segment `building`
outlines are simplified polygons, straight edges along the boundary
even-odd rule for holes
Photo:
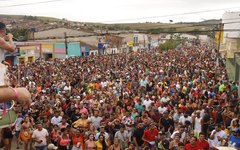
[[[240,62],[239,64],[240,56],[239,58],[240,50],[240,12],[225,12],[222,17],[222,27],[224,31],[222,34],[224,36],[219,35],[220,39],[218,38],[219,43],[220,41],[220,47],[219,51],[221,54],[221,56],[226,58],[226,67],[228,75],[231,80],[238,81],[240,80]]]

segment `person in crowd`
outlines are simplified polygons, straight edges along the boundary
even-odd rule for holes
[[[58,146],[59,150],[68,150],[69,149],[71,140],[68,133],[66,128],[62,128],[61,130],[61,134],[58,140]]]
[[[55,110],[54,114],[55,114],[53,118],[52,116],[51,123],[51,124],[55,125],[59,125],[60,124],[62,120],[62,116],[60,116],[60,111],[59,110]]]
[[[13,136],[11,127],[5,127],[7,128],[3,128],[1,132],[1,135],[3,139],[4,146],[4,150],[11,150],[12,144],[12,142]]]
[[[30,121],[28,116],[26,116],[23,123],[22,122],[20,134],[20,138],[19,140],[24,142],[24,148],[25,150],[29,150],[28,146],[30,145],[30,150],[32,146],[31,143],[32,143],[31,138],[32,133],[33,129],[33,127]]]
[[[190,141],[191,142],[185,145],[185,150],[199,150],[200,149],[198,144],[197,146],[197,138],[195,137],[191,137]]]
[[[52,132],[50,134],[50,139],[52,144],[57,145],[58,144],[58,140],[59,140],[61,134],[59,128],[59,126],[58,125],[54,125],[53,128]]]
[[[14,130],[16,138],[17,140],[18,138],[17,143],[17,149],[21,148],[19,147],[20,141],[20,139],[19,141],[20,137],[21,126],[24,119],[24,115],[23,117],[22,112],[18,112],[17,115],[18,116],[16,122]]]
[[[92,143],[90,143],[95,141],[92,141],[95,139],[91,137],[94,135],[92,134],[91,134],[87,137],[89,137],[88,141],[85,140],[84,130],[81,128],[80,127],[77,131],[76,129],[72,136],[72,141],[73,145],[72,150],[76,150],[83,149],[86,147],[86,149],[90,149],[88,150],[94,149],[94,144]],[[90,139],[91,142],[88,142]]]
[[[90,123],[92,124],[95,129],[99,129],[101,121],[102,121],[102,117],[99,116],[99,111],[98,110],[94,110],[94,115],[89,118]]]
[[[206,138],[204,133],[202,132],[199,133],[199,138],[197,142],[197,144],[199,148],[200,149],[205,150],[209,150],[210,149],[208,141],[204,138]]]
[[[7,34],[6,29],[6,25],[2,22],[0,22],[0,61],[1,63],[4,59],[4,51],[13,52],[15,51],[15,47],[13,41],[13,35],[10,33]]]
[[[95,143],[95,144],[97,148],[97,150],[106,150],[108,147],[108,145],[105,139],[104,135],[100,134],[98,139]]]
[[[94,134],[89,134],[88,137],[88,139],[85,143],[85,150],[95,150],[97,147],[94,140]]]
[[[229,138],[229,142],[228,146],[231,147],[233,147],[237,149],[240,149],[240,129],[234,129],[233,128],[232,133]]]
[[[174,139],[170,142],[169,147],[170,150],[178,150],[178,146],[180,142],[180,135],[178,132],[176,135],[175,133]]]
[[[49,135],[48,131],[41,126],[43,125],[39,122],[40,123],[36,123],[37,129],[34,130],[32,135],[32,139],[35,144],[35,149],[38,150],[47,150],[47,148],[48,144],[46,144],[50,141],[48,141]]]
[[[133,136],[133,142],[137,148],[141,148],[143,146],[144,142],[142,139],[144,132],[145,128],[144,130],[144,124],[142,123],[138,123],[137,127],[134,131],[133,134],[132,138]]]
[[[199,110],[197,111],[196,112],[192,118],[192,123],[193,121],[194,129],[193,127],[195,137],[199,138],[197,137],[199,137],[199,133],[200,133],[202,128],[201,125],[201,119],[202,119],[200,115],[200,111]]]
[[[209,143],[210,147],[212,148],[216,148],[216,147],[224,145],[223,143],[225,143],[227,139],[227,135],[226,134],[222,129],[221,126],[222,128],[221,124],[219,124],[215,126],[215,130],[213,130],[210,136]]]
[[[158,138],[158,142],[157,146],[158,150],[165,150],[169,149],[169,143],[170,145],[169,141],[165,138],[165,134],[161,131],[160,130]]]
[[[153,147],[157,145],[156,144],[155,141],[158,135],[158,131],[155,125],[153,124],[155,123],[151,123],[148,129],[145,130],[143,136],[142,135],[142,139],[144,142],[144,146],[149,146]]]
[[[80,127],[84,129],[85,130],[89,128],[89,121],[87,117],[87,114],[86,113],[82,113],[81,116],[81,118],[76,121],[72,123],[72,126],[75,128],[79,128]]]
[[[121,125],[120,128],[120,130],[116,132],[114,137],[119,139],[120,141],[121,146],[123,149],[127,148],[130,141],[129,140],[130,138],[127,131],[125,129],[125,125]]]
[[[180,125],[178,129],[172,133],[174,134],[171,135],[171,139],[175,139],[176,134],[178,134],[180,137],[180,142],[184,143],[187,136],[187,133],[185,131],[185,126]]]
[[[124,150],[124,148],[122,148],[120,140],[116,137],[115,136],[113,143],[108,149],[109,150]],[[125,147],[125,149],[126,149],[126,148]]]

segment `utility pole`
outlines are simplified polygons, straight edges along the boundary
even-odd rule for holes
[[[64,32],[65,45],[66,52],[66,56],[68,56],[68,49],[67,36],[66,32]]]
[[[219,26],[219,31],[218,44],[218,52],[219,54],[220,47],[221,39],[223,35],[222,36],[223,27],[223,23],[220,23]]]

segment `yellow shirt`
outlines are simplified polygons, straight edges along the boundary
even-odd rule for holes
[[[102,143],[101,143],[98,141],[95,142],[97,149],[98,150],[103,150],[103,148]]]
[[[73,123],[75,128],[79,127],[88,128],[88,120],[86,119],[79,119]]]
[[[219,86],[219,91],[222,92],[224,91],[226,87],[224,86],[226,85],[222,84]]]

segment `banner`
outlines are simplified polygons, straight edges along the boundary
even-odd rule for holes
[[[127,42],[127,46],[132,47],[133,47],[134,43],[132,41],[128,41],[130,42]]]
[[[223,32],[222,31],[218,31],[217,33],[216,31],[215,37],[216,43],[219,43],[219,40],[221,44],[223,41]]]

